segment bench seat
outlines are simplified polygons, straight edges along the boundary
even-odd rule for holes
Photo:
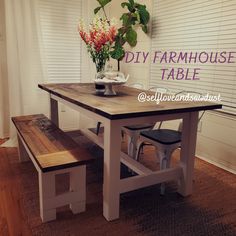
[[[18,143],[19,157],[21,162],[27,161],[30,158],[38,172],[39,176],[40,211],[40,213],[43,223],[55,219],[56,219],[56,208],[62,206],[69,204],[72,211],[74,213],[85,211],[86,175],[86,165],[93,160],[91,154],[85,149],[81,147],[59,128],[43,114],[38,114],[36,115],[23,116],[17,117],[13,117],[12,120],[17,130],[18,138]],[[56,195],[55,180],[55,176],[64,173],[70,173],[70,188],[69,192],[60,195]]]

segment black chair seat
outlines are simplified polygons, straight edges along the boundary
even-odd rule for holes
[[[153,124],[145,123],[147,124],[142,124],[134,125],[126,126],[124,127],[130,130],[135,130],[133,131],[138,130],[152,128],[153,126]]]
[[[159,142],[159,143],[168,145],[173,144],[180,142],[181,142],[181,132],[173,130],[167,129],[158,129],[156,130],[142,131],[140,134],[145,137],[154,141]]]

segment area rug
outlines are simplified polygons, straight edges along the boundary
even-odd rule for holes
[[[57,220],[49,223],[42,224],[39,214],[38,185],[37,172],[31,163],[18,163],[17,151],[15,148],[9,149],[11,153],[9,158],[14,175],[17,175],[17,183],[20,189],[20,203],[22,207],[24,220],[30,227],[32,235],[51,235],[64,236],[68,235],[95,236],[127,236],[137,235],[178,236],[210,236],[221,235],[236,236],[236,176],[198,159],[196,161],[194,176],[194,192],[191,197],[184,198],[176,192],[178,186],[174,182],[167,183],[165,195],[160,197],[160,190],[158,185],[127,193],[121,195],[120,202],[120,218],[112,222],[107,222],[103,216],[102,211],[102,193],[103,171],[103,151],[84,137],[80,135],[71,135],[80,145],[84,146],[96,157],[96,161],[87,167],[87,201],[86,212],[80,214],[74,215],[69,211],[68,207],[58,208]],[[158,168],[158,162],[151,147],[146,147],[142,156],[142,162],[154,170]],[[62,191],[66,186],[68,176],[63,175],[57,177],[57,191]],[[125,166],[121,166],[121,174],[123,178],[131,175]],[[178,159],[178,153],[175,153],[175,159]]]

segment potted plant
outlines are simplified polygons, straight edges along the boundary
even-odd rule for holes
[[[96,0],[100,5],[96,8],[94,10],[95,17],[93,21],[90,25],[89,30],[86,30],[82,21],[81,21],[79,25],[78,30],[82,39],[87,45],[87,49],[92,59],[95,64],[98,75],[102,77],[102,73],[101,72],[105,69],[105,65],[108,59],[112,58],[118,61],[118,70],[120,70],[120,62],[125,55],[125,43],[129,44],[131,47],[135,47],[137,43],[137,31],[136,33],[137,26],[141,27],[144,33],[148,33],[148,24],[150,19],[150,15],[147,10],[145,5],[140,4],[133,0],[129,0],[126,2],[121,3],[121,7],[127,9],[127,12],[123,13],[120,19],[123,25],[119,28],[117,28],[115,19],[108,19],[105,8],[113,0]],[[98,14],[101,10],[103,13],[103,17],[99,16]]]

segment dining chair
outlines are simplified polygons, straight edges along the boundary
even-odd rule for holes
[[[166,129],[162,129],[161,127],[163,122],[160,122],[159,127],[156,129],[144,131],[141,131],[137,143],[137,150],[135,160],[139,161],[140,152],[141,148],[145,145],[151,145],[155,146],[156,150],[156,155],[159,156],[160,160],[160,170],[167,169],[165,168],[170,168],[171,160],[172,153],[177,149],[181,147],[182,126],[182,122],[179,123],[179,125],[178,130]],[[186,91],[182,91],[177,93],[174,96],[190,94],[200,96],[202,96],[202,94],[197,92]],[[166,184],[162,183],[160,193],[161,191],[161,195],[164,195],[165,189],[165,185]],[[203,116],[205,112],[205,110],[200,116],[198,120],[198,124],[199,123]]]
[[[122,130],[127,136],[128,156],[134,157],[136,156],[137,144],[138,139],[141,131],[147,131],[153,129],[155,125],[155,123],[146,123],[144,124],[133,125],[122,127]],[[152,87],[148,90],[151,91],[161,93],[167,93],[169,90],[167,88],[159,87]]]

